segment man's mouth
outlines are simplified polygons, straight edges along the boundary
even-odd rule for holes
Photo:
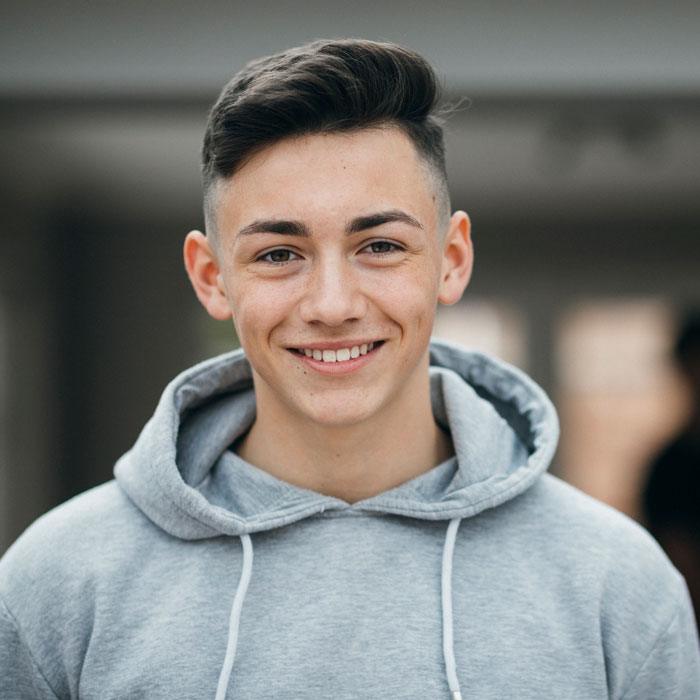
[[[327,363],[345,362],[359,357],[365,355],[381,345],[385,341],[378,341],[367,344],[365,343],[344,348],[339,348],[332,350],[326,349],[322,350],[318,349],[302,348],[292,348],[292,350],[298,354],[304,355],[309,358]]]

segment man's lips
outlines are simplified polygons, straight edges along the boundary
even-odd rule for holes
[[[315,361],[331,364],[334,363],[342,363],[362,357],[370,353],[385,342],[381,340],[367,342],[353,342],[315,343],[309,346],[288,348],[290,351]]]

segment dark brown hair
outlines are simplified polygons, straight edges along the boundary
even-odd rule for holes
[[[394,44],[352,39],[348,40],[321,40],[251,62],[226,85],[211,110],[205,132],[202,156],[202,168],[206,216],[213,225],[212,189],[218,180],[230,177],[255,153],[285,138],[306,134],[343,132],[382,126],[397,126],[405,132],[426,164],[437,186],[439,209],[449,210],[442,125],[435,112],[439,97],[439,85],[431,66],[416,52]]]

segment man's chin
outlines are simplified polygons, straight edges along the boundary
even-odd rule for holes
[[[346,396],[342,401],[342,405],[338,405],[338,401],[320,401],[311,406],[300,407],[300,413],[308,420],[319,428],[340,430],[353,428],[363,424],[374,417],[377,412],[378,406],[368,404],[367,400],[357,401],[348,400]]]

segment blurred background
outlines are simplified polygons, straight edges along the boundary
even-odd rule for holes
[[[207,111],[222,85],[247,61],[315,38],[358,36],[404,43],[427,56],[443,79],[448,101],[467,99],[448,122],[448,165],[454,206],[471,213],[477,258],[474,277],[462,303],[439,313],[435,334],[494,352],[530,372],[551,394],[560,412],[563,438],[552,470],[586,491],[641,520],[639,493],[652,455],[688,420],[689,396],[670,358],[678,316],[700,301],[700,4],[693,1],[510,2],[505,0],[429,3],[357,0],[352,3],[258,1],[254,2],[62,2],[5,0],[0,17],[0,554],[36,516],[76,493],[110,478],[114,460],[132,444],[167,381],[189,364],[234,346],[233,326],[210,321],[191,293],[180,257],[186,231],[202,227],[198,155]]]

